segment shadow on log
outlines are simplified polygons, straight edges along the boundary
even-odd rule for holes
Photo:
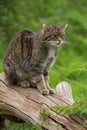
[[[82,121],[79,117],[71,118],[68,116],[62,116],[58,115],[53,111],[49,109],[52,106],[59,106],[72,105],[74,102],[72,94],[72,91],[68,83],[64,82],[61,83],[57,86],[56,91],[57,91],[56,93],[52,95],[44,96],[39,93],[37,89],[31,88],[22,88],[18,86],[9,86],[6,81],[4,73],[0,74],[0,117],[5,117],[13,119],[14,122],[16,118],[16,120],[17,121],[28,120],[34,125],[38,125],[39,124],[43,128],[47,130],[87,130],[82,125]],[[48,123],[46,124],[41,117],[41,112],[46,109],[49,113],[48,118]],[[2,120],[2,125],[3,123],[3,118]]]

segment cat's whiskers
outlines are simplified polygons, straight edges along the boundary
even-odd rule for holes
[[[65,41],[65,43],[63,44],[70,45],[70,43]]]
[[[60,44],[62,45],[66,44],[66,41],[61,41]]]
[[[65,42],[67,41],[40,41],[41,43],[45,43],[45,45],[47,45],[57,47],[61,46],[68,43]]]

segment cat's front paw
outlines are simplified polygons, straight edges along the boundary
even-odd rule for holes
[[[53,90],[48,84],[47,87],[48,91],[49,89],[49,94],[54,94],[55,92],[54,88]]]
[[[55,92],[55,90],[54,89],[50,89],[49,92],[50,94],[54,94]]]
[[[30,87],[30,83],[28,81],[24,80],[25,81],[19,81],[17,84],[22,87],[25,88],[26,88]]]
[[[45,96],[45,95],[49,95],[49,90],[48,89],[44,89],[40,91],[41,94]]]

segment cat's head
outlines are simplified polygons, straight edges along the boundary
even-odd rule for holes
[[[65,24],[60,26],[53,25],[49,25],[43,24],[42,33],[41,31],[42,35],[42,40],[44,41],[48,41],[46,43],[51,46],[57,46],[57,47],[62,45],[65,41],[65,31],[68,25],[69,24]]]

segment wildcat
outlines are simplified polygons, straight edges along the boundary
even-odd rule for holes
[[[54,90],[50,88],[49,84],[48,83],[49,75],[49,71],[59,51],[60,46],[64,43],[65,37],[65,29],[67,28],[67,24],[61,25],[62,26],[53,25],[49,25],[43,24],[43,27],[41,31],[42,32],[36,33],[29,30],[23,30],[17,33],[12,40],[8,48],[3,62],[4,70],[8,83],[14,85],[19,85],[23,87],[37,87],[40,93],[43,95],[53,94],[54,92]]]

